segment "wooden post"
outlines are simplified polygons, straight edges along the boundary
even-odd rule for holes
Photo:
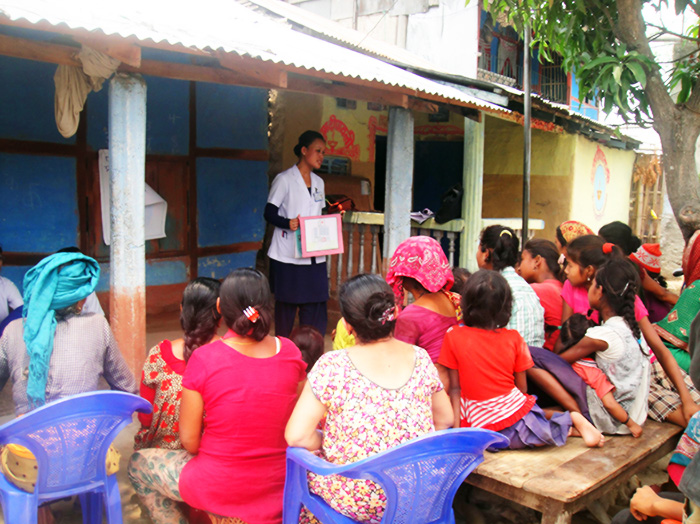
[[[389,112],[389,122],[387,142],[387,164],[385,202],[384,247],[384,260],[386,265],[399,244],[411,235],[410,222],[410,215],[412,203],[412,191],[414,156],[414,119],[411,110],[399,107],[390,107]]]
[[[127,363],[136,377],[140,376],[146,349],[145,294],[145,234],[144,213],[146,130],[146,84],[140,75],[117,74],[110,80],[109,101],[109,136],[111,207],[110,284],[110,321],[116,340]]]
[[[482,114],[479,122],[465,118],[463,177],[463,183],[464,193],[462,205],[462,216],[465,221],[465,227],[460,244],[460,253],[459,262],[460,266],[472,272],[477,271],[476,254],[478,240],[482,227],[483,166],[484,152],[484,123]]]

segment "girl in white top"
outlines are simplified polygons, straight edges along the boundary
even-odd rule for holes
[[[591,307],[599,311],[602,324],[588,329],[585,338],[560,355],[570,362],[595,354],[596,365],[604,372],[615,388],[613,393],[615,405],[605,405],[589,387],[588,399],[590,415],[596,427],[604,433],[615,434],[632,434],[638,437],[647,416],[650,374],[649,351],[635,318],[634,305],[638,282],[635,269],[627,259],[613,259],[600,267],[597,271],[588,292],[588,296]]]
[[[299,160],[297,164],[276,176],[272,183],[264,215],[266,220],[275,227],[268,253],[270,260],[270,284],[275,296],[275,329],[278,336],[288,337],[293,327],[297,309],[299,310],[300,324],[311,325],[322,333],[326,332],[327,314],[328,284],[325,257],[300,258],[297,254],[297,233],[300,217],[321,216],[325,203],[324,181],[312,171],[321,167],[325,152],[325,138],[317,131],[306,131],[300,137],[293,151]]]

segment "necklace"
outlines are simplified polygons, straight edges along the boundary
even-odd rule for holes
[[[221,336],[222,340],[235,339],[229,342],[238,345],[253,345],[259,342],[255,340],[249,341],[244,340],[244,337],[237,334],[230,329],[226,333],[222,338]]]

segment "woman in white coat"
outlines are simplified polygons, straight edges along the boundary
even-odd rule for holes
[[[288,337],[293,327],[297,310],[299,310],[299,320],[301,325],[311,325],[325,335],[327,324],[327,302],[329,294],[325,257],[297,258],[296,254],[295,239],[300,217],[320,216],[325,205],[324,181],[312,171],[320,168],[324,158],[326,142],[323,136],[315,131],[306,131],[300,137],[293,151],[299,160],[297,164],[277,175],[273,180],[264,214],[265,219],[275,227],[268,254],[270,261],[270,284],[275,296],[275,331],[277,336]]]

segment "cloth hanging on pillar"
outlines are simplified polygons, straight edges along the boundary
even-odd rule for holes
[[[55,115],[57,127],[62,136],[66,138],[73,136],[77,130],[79,122],[79,115],[83,108],[89,91],[99,91],[102,87],[103,82],[111,76],[120,65],[120,61],[87,46],[83,46],[77,56],[83,67],[59,65],[54,76],[55,90]]]

